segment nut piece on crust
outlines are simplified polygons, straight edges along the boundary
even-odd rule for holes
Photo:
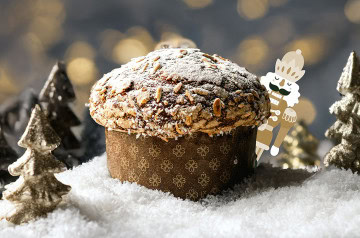
[[[221,109],[222,105],[221,104],[221,100],[218,98],[216,98],[213,104],[213,108],[214,114],[215,116],[220,117],[221,115]]]
[[[217,55],[210,55],[193,48],[179,48],[173,49],[169,48],[154,51],[145,56],[139,57],[103,76],[92,88],[90,99],[90,112],[95,121],[109,129],[165,138],[173,138],[195,132],[205,132],[211,135],[230,131],[239,126],[256,126],[270,116],[270,102],[266,88],[261,85],[257,77],[236,64]]]
[[[186,90],[185,93],[185,95],[189,100],[191,104],[194,103],[194,99],[192,95],[190,94],[189,90]]]
[[[150,99],[150,93],[147,91],[142,90],[137,97],[137,104],[140,106],[142,106],[146,104]]]
[[[159,86],[156,90],[156,94],[155,99],[156,97],[156,102],[159,103],[161,98],[162,88],[160,87]]]
[[[173,90],[175,92],[173,93],[178,93],[180,90],[182,86],[182,83],[181,82],[179,83],[175,86]]]

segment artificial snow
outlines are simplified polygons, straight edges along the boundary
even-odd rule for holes
[[[246,182],[236,187],[234,191],[229,191],[224,195],[215,197],[211,196],[201,202],[184,201],[162,192],[150,190],[136,184],[122,183],[110,177],[106,165],[106,154],[74,169],[57,175],[58,179],[63,183],[71,185],[72,189],[68,196],[68,203],[62,205],[46,218],[42,218],[30,223],[17,226],[8,223],[4,220],[0,221],[0,238],[30,237],[62,237],[71,238],[82,237],[86,238],[101,237],[236,237],[360,237],[360,176],[347,171],[336,169],[329,169],[314,173],[309,173],[303,170],[284,170],[266,165],[258,168],[256,174]],[[8,208],[8,202],[0,200],[0,215]]]

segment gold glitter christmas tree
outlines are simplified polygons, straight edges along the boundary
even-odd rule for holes
[[[285,137],[283,144],[284,152],[279,155],[278,164],[284,168],[301,169],[311,167],[320,166],[320,159],[316,152],[319,144],[319,142],[309,131],[304,121],[300,121],[300,122],[296,124],[290,134]]]
[[[355,52],[352,52],[342,73],[337,86],[337,91],[344,96],[340,100],[334,103],[330,108],[330,113],[335,115],[337,119],[335,122],[325,133],[326,137],[339,141],[340,143],[331,149],[325,157],[324,162],[325,166],[332,165],[341,168],[350,169],[354,172],[360,172],[360,122],[360,61]]]
[[[62,197],[70,191],[71,187],[62,183],[55,178],[54,173],[58,173],[65,170],[65,165],[59,161],[52,155],[51,151],[58,147],[60,143],[60,139],[50,125],[45,115],[37,104],[32,113],[28,126],[25,131],[18,144],[27,149],[24,155],[8,167],[10,174],[14,176],[20,176],[18,180],[6,186],[6,190],[3,194],[4,199],[9,201],[15,205],[15,208],[6,215],[6,220],[15,224],[25,223],[40,216],[44,216],[49,212],[53,211],[62,200]]]

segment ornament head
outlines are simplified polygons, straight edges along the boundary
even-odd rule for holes
[[[288,81],[295,82],[299,80],[305,74],[305,70],[302,70],[302,69],[304,65],[304,58],[300,49],[295,50],[297,51],[291,51],[287,53],[283,56],[282,60],[278,59],[277,59],[275,67],[275,73],[280,76],[288,80]]]

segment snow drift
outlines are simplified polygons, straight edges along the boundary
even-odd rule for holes
[[[135,184],[123,183],[110,178],[106,165],[106,154],[72,170],[56,175],[61,182],[71,185],[72,189],[68,196],[68,203],[61,206],[46,218],[42,218],[28,224],[17,226],[10,224],[3,220],[0,223],[0,238],[30,237],[82,237],[86,238],[97,237],[340,237],[352,237],[359,236],[360,228],[360,176],[349,171],[335,169],[325,170],[313,174],[302,170],[283,170],[265,165],[258,168],[256,175],[234,189],[220,196],[210,196],[200,202],[194,202],[178,199],[169,194],[150,190]],[[8,208],[8,203],[0,200],[0,214]]]

